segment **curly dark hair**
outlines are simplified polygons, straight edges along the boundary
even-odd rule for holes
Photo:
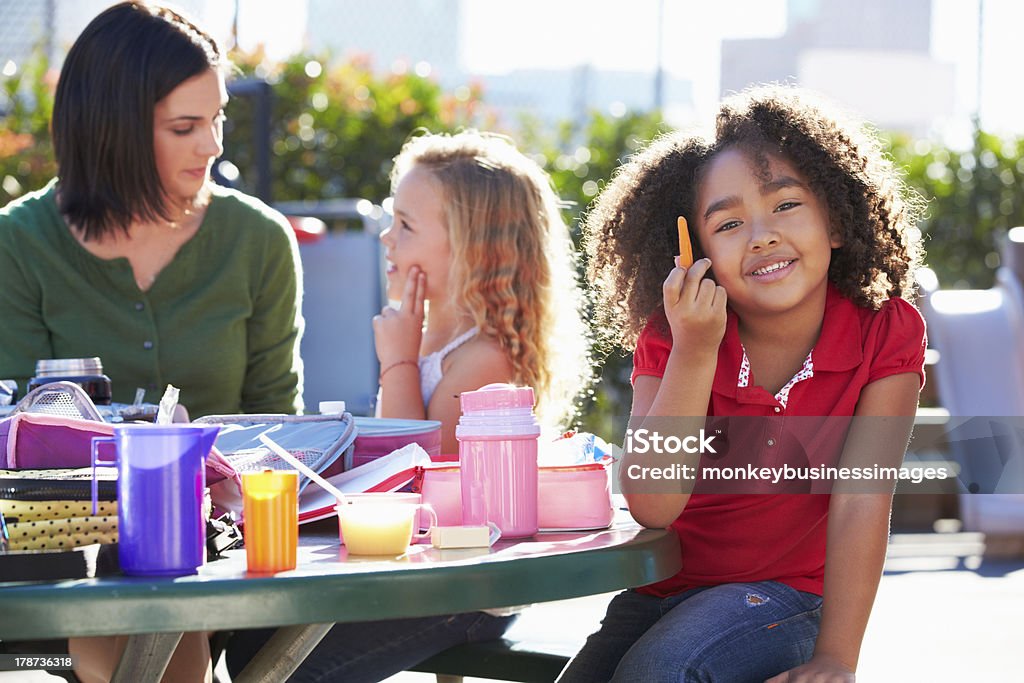
[[[902,176],[884,152],[875,131],[862,123],[849,121],[805,90],[783,86],[764,86],[724,99],[718,111],[714,136],[677,132],[662,135],[620,167],[584,219],[584,245],[588,258],[588,278],[594,288],[597,328],[604,331],[603,339],[631,351],[648,318],[662,303],[662,282],[672,268],[677,248],[676,218],[684,215],[693,227],[697,189],[710,160],[726,149],[738,148],[753,158],[756,167],[767,174],[768,156],[782,157],[802,172],[829,210],[830,224],[838,231],[844,245],[832,251],[828,277],[841,293],[860,306],[876,309],[888,298],[914,295],[914,275],[924,256],[917,224],[925,202],[905,185]],[[694,259],[704,256],[699,242],[693,240]]]

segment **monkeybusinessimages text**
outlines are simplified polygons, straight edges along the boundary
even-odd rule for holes
[[[748,480],[777,484],[781,482],[801,480],[820,481],[861,480],[890,481],[909,480],[916,484],[928,480],[941,480],[956,476],[947,467],[888,467],[875,464],[861,467],[845,467],[824,465],[794,466],[788,464],[770,467],[749,463],[733,466],[726,466],[706,463],[699,466],[675,462],[656,466],[627,464],[625,473],[628,478],[635,481],[658,480],[684,480],[727,481]],[[675,435],[663,436],[654,430],[642,429],[627,429],[624,452],[628,454],[678,455],[682,453],[691,454],[717,454],[715,445],[716,434],[707,434],[703,428],[696,434],[683,437]]]

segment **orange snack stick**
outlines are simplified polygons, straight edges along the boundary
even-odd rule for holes
[[[689,268],[693,263],[693,256],[690,238],[689,238],[687,222],[684,216],[679,216],[677,223],[680,250],[679,267],[684,268]]]

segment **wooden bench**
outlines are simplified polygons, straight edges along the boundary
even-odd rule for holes
[[[466,676],[480,678],[527,683],[550,683],[554,681],[572,656],[544,648],[542,644],[532,644],[527,641],[502,639],[455,646],[413,667],[411,671],[437,674],[438,683],[456,683]]]

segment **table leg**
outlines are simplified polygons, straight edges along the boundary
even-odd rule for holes
[[[334,623],[280,627],[238,676],[234,679],[234,683],[275,683],[287,679],[332,627]]]
[[[177,646],[182,637],[182,633],[158,633],[134,635],[130,636],[124,651],[111,679],[111,683],[136,683],[160,681]]]

